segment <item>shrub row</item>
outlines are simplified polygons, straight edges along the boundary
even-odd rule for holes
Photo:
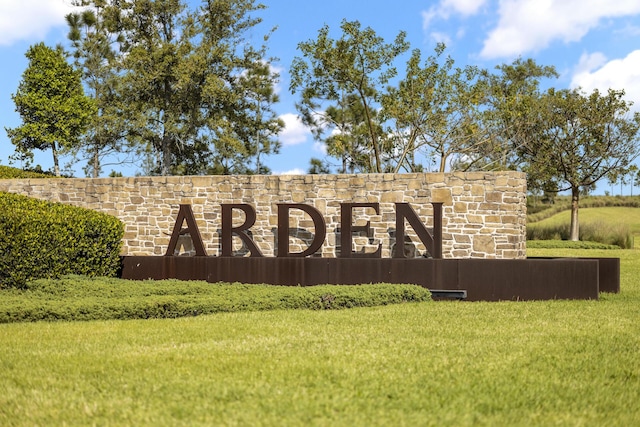
[[[306,287],[263,285],[232,284],[169,280],[159,281],[132,281],[110,278],[90,278],[79,276],[66,276],[58,280],[42,279],[30,282],[23,290],[15,288],[0,290],[0,323],[35,321],[131,319],[150,318],[169,318],[226,312],[284,309],[304,309],[319,310],[386,305],[395,303],[418,302],[431,300],[430,293],[427,289],[414,285],[371,284],[367,285],[325,285]]]
[[[0,283],[0,287],[12,286],[23,287],[28,280],[40,278],[55,278],[67,274],[80,274],[90,276],[114,276],[118,274],[120,266],[120,253],[124,228],[120,220],[110,215],[72,206],[38,200],[15,194],[0,193]]]
[[[620,249],[620,247],[615,245],[609,245],[597,242],[583,241],[554,240],[533,240],[531,241],[527,241],[527,248],[544,249],[600,249],[609,250]]]
[[[628,225],[624,224],[612,224],[600,222],[591,222],[580,226],[579,235],[581,241],[597,242],[606,245],[612,245],[624,249],[629,249],[634,247],[633,235]],[[540,225],[532,224],[527,226],[527,236],[528,246],[530,241],[541,240],[568,240],[570,237],[570,224],[548,225]]]

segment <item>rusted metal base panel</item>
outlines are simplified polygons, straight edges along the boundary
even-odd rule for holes
[[[599,262],[599,292],[616,293],[620,292],[620,258],[598,258],[580,257],[576,259],[596,260]],[[544,259],[548,260],[569,259],[575,259],[577,258],[556,258],[534,257],[530,257],[527,259]]]
[[[135,280],[158,279],[205,280],[211,282],[263,283],[277,285],[297,285],[306,286],[324,284],[404,283],[415,284],[434,290],[466,290],[468,301],[575,299],[597,299],[603,270],[609,287],[614,288],[615,262],[598,259],[561,258],[553,259],[488,260],[484,259],[404,259],[312,258],[292,257],[288,258],[246,257],[151,257],[129,256],[123,258],[122,278]],[[619,290],[619,263],[617,281]]]
[[[616,293],[620,292],[620,258],[598,258],[599,264],[599,288],[600,292]]]

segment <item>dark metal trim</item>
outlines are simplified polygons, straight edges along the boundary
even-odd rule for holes
[[[440,290],[430,289],[432,299],[437,300],[465,300],[467,297],[467,290]]]

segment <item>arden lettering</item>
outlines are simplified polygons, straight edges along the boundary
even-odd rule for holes
[[[309,257],[320,250],[326,238],[326,223],[321,213],[310,205],[294,203],[280,203],[277,210],[278,222],[277,234],[278,238],[277,249],[277,257]],[[429,231],[409,203],[395,203],[396,223],[396,246],[392,257],[397,258],[406,258],[403,243],[405,239],[405,219],[433,258],[442,258],[442,203],[431,202],[433,209],[433,232]],[[252,257],[264,257],[248,232],[257,220],[255,208],[248,204],[222,204],[221,257],[233,257],[233,235],[240,237]],[[370,236],[371,225],[369,221],[364,225],[357,226],[353,225],[353,208],[370,208],[377,216],[379,212],[379,203],[341,203],[340,244],[341,242],[340,258],[380,258],[382,252],[381,243],[373,253],[357,253],[352,250],[353,233],[363,232]],[[191,236],[196,256],[207,256],[191,205],[181,204],[165,256],[172,256],[176,249],[179,236],[187,233]],[[311,218],[315,229],[314,237],[308,248],[300,252],[290,252],[289,243],[289,216],[292,209],[302,210]],[[233,212],[235,208],[244,212],[245,220],[240,226],[233,227]],[[186,220],[187,228],[182,227]]]

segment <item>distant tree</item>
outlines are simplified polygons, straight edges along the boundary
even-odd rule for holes
[[[633,178],[633,185],[637,186],[635,187],[640,187],[640,170],[637,170]]]
[[[615,172],[623,172],[640,153],[640,113],[630,114],[630,103],[624,100],[624,91],[609,90],[605,95],[595,90],[589,96],[578,89],[570,90],[557,90],[551,89],[544,95],[536,114],[539,130],[534,141],[529,141],[521,147],[522,159],[528,163],[528,170],[545,175],[552,173],[560,185],[560,191],[570,190],[572,199],[570,240],[578,240],[579,232],[578,213],[581,188],[589,187]]]
[[[547,180],[541,188],[543,193],[542,202],[548,204],[555,204],[555,200],[557,196],[558,191],[558,183],[554,180]]]
[[[190,120],[193,116],[189,113],[194,87],[189,80],[187,62],[188,55],[194,50],[190,40],[192,29],[186,13],[186,6],[179,0],[125,0],[121,2],[113,2],[112,10],[117,11],[121,31],[124,38],[123,49],[125,53],[120,64],[123,70],[123,106],[131,128],[130,134],[138,136],[139,140],[156,156],[156,174],[169,175],[175,173],[176,158],[194,133],[196,128]]]
[[[636,183],[635,184],[637,173],[638,175],[639,170],[638,166],[635,164],[631,164],[627,169],[627,176],[629,180],[630,186],[630,195],[633,196],[633,190]]]
[[[312,158],[310,161],[310,167],[308,171],[309,174],[329,174],[330,170],[329,165],[321,160],[316,158]]]
[[[618,179],[620,172],[619,170],[612,170],[606,175],[607,183],[610,185],[611,189],[610,195],[614,195],[614,185],[616,185],[618,181]]]
[[[358,144],[367,143],[354,151],[354,140],[346,141],[344,155],[349,151],[366,152],[371,159],[370,167],[363,172],[382,172],[385,168],[383,163],[384,157],[380,123],[376,119],[376,111],[379,107],[379,93],[396,73],[396,69],[391,65],[396,57],[407,50],[410,46],[405,40],[405,32],[400,32],[393,43],[387,43],[370,28],[362,29],[358,21],[345,21],[341,23],[342,36],[338,39],[334,39],[329,36],[329,27],[325,25],[318,33],[317,39],[299,43],[298,47],[303,57],[295,57],[292,65],[290,90],[294,93],[300,90],[301,100],[297,105],[305,123],[315,129],[314,135],[321,140],[323,134],[331,134],[337,127],[334,118],[339,116],[344,119],[350,117],[357,118],[357,122],[339,129],[340,133],[351,130],[361,129],[361,123],[365,126],[367,139],[361,141],[357,139]],[[335,117],[325,114],[329,106],[335,107]],[[365,118],[362,122],[359,117],[360,111]]]
[[[18,157],[29,161],[33,158],[33,149],[52,151],[55,175],[60,176],[59,156],[79,146],[81,136],[95,113],[95,104],[84,94],[79,71],[75,71],[72,66],[67,63],[64,50],[59,46],[53,49],[42,43],[30,47],[26,53],[29,63],[23,75],[17,91],[12,97],[23,124],[15,128],[9,129],[5,128],[10,139],[15,146]]]
[[[620,196],[623,196],[623,189],[626,184],[628,184],[628,178],[629,172],[628,168],[625,168],[620,171],[619,175],[620,189]]]

